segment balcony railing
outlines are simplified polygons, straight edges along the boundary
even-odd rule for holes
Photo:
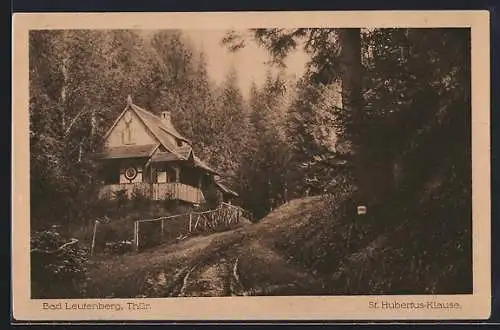
[[[202,191],[195,187],[185,184],[177,182],[173,182],[169,183],[142,183],[120,184],[112,184],[103,186],[100,191],[100,198],[109,199],[115,199],[118,193],[123,193],[125,198],[132,199],[135,193],[139,193],[143,196],[145,196],[153,200],[165,200],[169,199],[174,200],[179,200],[195,204],[202,203],[205,201]]]
[[[202,191],[199,189],[186,184],[175,182],[170,183],[152,183],[152,198],[155,200],[175,199],[193,203],[200,203],[204,202],[204,197]]]

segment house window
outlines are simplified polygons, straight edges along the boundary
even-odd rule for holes
[[[160,171],[158,172],[157,173],[157,183],[166,183],[167,181],[167,173],[164,171]]]

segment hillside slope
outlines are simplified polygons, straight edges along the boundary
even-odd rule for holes
[[[322,208],[324,201],[317,196],[292,201],[277,209],[260,222],[230,231],[195,237],[172,244],[165,245],[139,253],[134,253],[103,259],[94,259],[90,268],[89,297],[133,297],[142,296],[153,297],[176,296],[206,296],[247,295],[263,293],[269,294],[277,289],[291,291],[297,285],[309,287],[318,283],[313,274],[308,272],[305,268],[293,263],[291,258],[285,256],[275,248],[274,237],[286,237],[290,233],[309,226],[315,210]]]
[[[230,231],[192,238],[139,253],[133,253],[104,260],[95,260],[91,268],[91,281],[88,292],[91,297],[142,297],[259,295],[381,294],[386,293],[426,293],[467,291],[467,283],[448,287],[437,285],[451,279],[446,271],[454,264],[441,262],[443,272],[435,272],[415,256],[408,258],[401,249],[407,242],[411,226],[405,222],[382,233],[370,232],[370,223],[361,224],[364,231],[353,232],[349,221],[335,218],[335,208],[330,207],[334,202],[323,197],[314,196],[294,200],[276,209],[258,223],[249,225]],[[411,280],[419,275],[423,280],[417,283]]]

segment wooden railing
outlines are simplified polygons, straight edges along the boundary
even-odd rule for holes
[[[115,198],[117,193],[123,191],[125,195],[125,197],[129,199],[133,197],[134,191],[140,192],[143,196],[147,196],[153,200],[175,199],[197,204],[205,202],[204,196],[201,190],[186,184],[175,182],[170,183],[145,183],[119,184],[107,185],[102,188],[101,189],[99,194],[101,198],[106,198],[111,199]]]
[[[181,200],[192,203],[200,203],[204,202],[204,198],[203,194],[200,189],[182,183],[174,182],[172,183],[153,183],[152,186],[153,187],[152,192],[153,192],[152,197],[154,200],[175,199]]]
[[[238,213],[238,217],[242,217],[249,221],[253,222],[254,221],[253,214],[239,206],[233,205],[225,202],[221,202],[221,207],[226,207],[224,208],[230,209]]]
[[[133,244],[136,251],[145,246],[157,245],[165,241],[166,236],[174,236],[178,239],[183,239],[194,234],[213,232],[217,230],[227,230],[240,223],[247,224],[251,222],[251,217],[248,212],[240,207],[225,203],[221,203],[217,209],[198,212],[197,211],[151,219],[146,219],[136,220],[134,224]]]

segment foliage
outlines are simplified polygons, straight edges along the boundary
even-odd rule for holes
[[[126,189],[121,189],[113,192],[113,197],[117,202],[118,207],[122,207],[127,203],[128,199],[128,194]]]
[[[210,185],[204,192],[204,196],[206,202],[204,206],[207,210],[212,210],[217,209],[222,201],[222,198],[221,193],[214,185]]]
[[[275,77],[268,71],[264,85],[259,89],[256,85],[252,86],[249,103],[250,107],[249,124],[249,133],[245,149],[241,156],[241,164],[239,170],[239,183],[242,206],[251,211],[258,220],[274,208],[288,200],[288,164],[290,155],[285,128],[286,114],[283,104],[287,102],[286,78],[280,71]]]
[[[278,63],[283,63],[286,55],[298,46],[311,54],[307,73],[299,84],[296,99],[291,107],[288,127],[293,149],[292,168],[296,178],[298,195],[307,193],[309,186],[300,187],[299,181],[305,177],[313,179],[320,193],[323,189],[335,193],[341,184],[342,190],[351,191],[353,186],[362,189],[340,205],[333,218],[340,219],[344,227],[322,233],[325,253],[335,250],[345,257],[387,233],[391,237],[380,249],[393,249],[394,253],[387,260],[388,253],[382,253],[367,266],[366,277],[348,289],[354,292],[378,289],[384,292],[407,289],[423,292],[446,291],[453,287],[463,292],[471,282],[470,235],[471,226],[470,81],[470,35],[467,29],[262,29],[253,31],[255,39],[270,51]],[[368,203],[369,214],[359,224],[354,211],[361,198]],[[344,290],[349,278],[355,277],[360,268],[352,266],[345,277],[331,284],[339,290]],[[341,106],[328,94],[338,81],[342,84]],[[405,270],[399,266],[411,256],[415,267],[424,267],[423,272]],[[346,232],[341,241],[351,241],[347,248],[336,244],[336,233]],[[446,270],[432,278],[438,263],[447,264]],[[314,250],[320,264],[331,258]],[[409,241],[414,242],[411,251],[403,245]],[[376,280],[370,278],[375,268],[379,275]],[[375,267],[376,263],[385,265],[383,269]]]
[[[213,113],[213,127],[217,133],[213,136],[213,140],[207,147],[205,151],[208,155],[208,162],[216,164],[219,170],[232,185],[236,184],[237,173],[240,162],[239,155],[243,152],[248,136],[248,116],[245,101],[238,85],[238,77],[235,69],[233,67],[228,73],[225,80],[215,94],[217,107]]]
[[[86,291],[88,251],[80,245],[73,245],[57,253],[47,253],[43,251],[55,251],[69,241],[60,234],[56,228],[52,228],[43,231],[31,233],[31,264],[32,298],[66,298],[70,297],[75,298],[83,297]]]
[[[318,242],[308,264],[325,273],[332,271],[323,262],[346,255],[345,265],[349,264],[348,255],[362,249],[386,234],[392,238],[381,249],[393,249],[383,261],[385,269],[367,261],[367,273],[373,273],[377,280],[359,281],[359,289],[368,282],[372,290],[398,290],[406,286],[431,291],[470,282],[471,233],[470,34],[464,29],[258,29],[252,31],[254,39],[268,50],[277,66],[283,66],[286,54],[301,46],[310,56],[307,71],[293,89],[283,74],[269,75],[262,86],[253,85],[249,100],[243,99],[235,69],[231,70],[220,87],[209,80],[205,55],[194,48],[180,31],[141,32],[124,30],[116,31],[31,31],[30,36],[30,166],[32,228],[39,229],[55,224],[76,228],[83,226],[95,217],[98,166],[90,161],[90,154],[100,149],[103,135],[123,108],[127,94],[132,94],[137,103],[154,112],[169,110],[177,127],[194,143],[195,153],[226,175],[230,186],[238,187],[242,205],[260,218],[279,205],[295,197],[326,193],[352,196],[333,208],[331,217],[337,219],[340,227],[330,227],[303,240]],[[369,213],[360,223],[354,211],[360,201],[368,204]],[[239,49],[246,43],[233,32],[224,41]],[[433,280],[431,269],[441,264],[447,269]],[[384,281],[387,269],[394,271],[401,280]],[[118,192],[119,210],[127,205],[125,192]],[[405,259],[413,260],[411,272],[398,267]],[[143,196],[134,192],[132,200],[142,205]],[[343,280],[332,280],[333,285],[343,287]],[[345,274],[357,271],[346,266]],[[410,249],[404,242],[414,242]],[[100,206],[102,213],[111,211]]]
[[[148,190],[146,187],[136,186],[135,186],[132,192],[131,199],[133,201],[134,207],[142,208],[143,207],[148,207],[151,201],[149,197],[150,195]]]
[[[114,254],[123,254],[127,252],[131,252],[133,250],[132,241],[128,240],[122,240],[120,241],[106,242],[105,247],[105,252],[110,252]]]
[[[287,132],[292,150],[292,166],[290,179],[294,188],[293,195],[298,196],[320,194],[332,187],[332,181],[336,180],[345,170],[342,157],[338,150],[338,118],[335,110],[341,106],[338,84],[326,85],[312,85],[305,76],[298,84],[296,97],[289,109],[289,114],[287,124]]]

